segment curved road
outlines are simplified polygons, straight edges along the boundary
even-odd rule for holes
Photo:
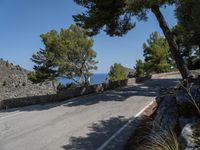
[[[150,103],[157,94],[160,88],[166,88],[176,85],[181,76],[177,75],[171,75],[166,78],[160,79],[153,79],[131,87],[126,87],[98,94],[94,94],[87,96],[71,99],[64,102],[44,105],[37,105],[14,109],[10,109],[6,111],[0,111],[0,150],[94,150],[98,148],[106,141],[130,119],[149,103]]]

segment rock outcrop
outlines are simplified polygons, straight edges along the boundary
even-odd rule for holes
[[[187,124],[183,129],[181,133],[180,140],[181,142],[180,143],[181,149],[190,150],[199,150],[200,148],[200,122],[196,122],[196,123]]]
[[[52,82],[46,82],[39,84],[35,84],[30,81],[27,76],[28,71],[24,69],[18,65],[13,65],[13,64],[3,60],[4,59],[0,59],[0,100],[14,98],[23,97],[41,95],[54,94],[57,92],[52,84]]]
[[[154,124],[158,125],[153,127],[153,131],[156,131],[156,127],[157,128],[161,129],[162,133],[164,131],[173,132],[178,136],[179,146],[180,146],[180,150],[199,150],[200,148],[200,81],[200,76],[196,75],[186,81],[184,81],[174,89],[170,89],[170,91],[166,92],[167,90],[164,92],[158,97],[157,98],[157,102],[158,106],[154,120]]]

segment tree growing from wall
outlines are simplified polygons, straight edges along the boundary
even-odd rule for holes
[[[45,34],[41,34],[42,41],[44,45],[44,49],[42,49],[32,56],[31,60],[36,64],[34,67],[34,72],[29,75],[30,79],[35,82],[41,82],[45,80],[53,80],[60,77],[69,79],[80,85],[88,85],[90,81],[90,77],[92,76],[92,71],[97,69],[97,61],[95,61],[96,56],[96,52],[92,49],[93,43],[92,39],[86,35],[86,31],[78,26],[74,25],[70,25],[69,29],[63,29],[59,32],[53,30]]]

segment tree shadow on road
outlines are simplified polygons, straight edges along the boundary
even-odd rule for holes
[[[160,90],[165,90],[174,86],[178,83],[178,80],[176,79],[152,79],[152,80],[144,82],[134,86],[119,88],[114,90],[108,91],[105,92],[101,94],[97,94],[86,97],[81,100],[78,99],[78,100],[71,101],[70,103],[65,103],[64,106],[72,107],[76,106],[85,105],[90,105],[95,104],[100,102],[115,101],[124,101],[128,99],[130,97],[135,96],[154,97],[158,95]]]
[[[96,104],[100,102],[117,101],[126,101],[129,97],[136,96],[154,97],[158,95],[159,94],[159,90],[163,88],[169,88],[174,86],[178,83],[178,79],[151,79],[151,80],[132,86],[120,88],[114,90],[106,91],[102,93],[97,93],[84,96],[70,99],[62,102],[51,103],[42,105],[35,105],[23,107],[14,108],[5,110],[1,110],[0,113],[6,112],[21,111],[40,111],[60,106],[70,107],[74,107],[84,105],[86,105],[84,106]]]
[[[65,150],[73,150],[71,149],[78,150],[94,150],[101,146],[104,142],[110,138],[117,130],[125,124],[128,120],[126,119],[122,116],[117,116],[119,117],[113,117],[108,120],[104,120],[93,124],[88,128],[90,132],[85,136],[83,137],[71,137],[69,143],[69,144],[63,146],[62,148]]]

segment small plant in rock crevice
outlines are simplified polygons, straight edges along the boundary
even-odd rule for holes
[[[190,99],[187,100],[192,103],[193,106],[197,109],[198,113],[199,117],[200,115],[200,108],[199,104],[198,104],[196,99],[198,91],[196,91],[193,95],[191,90],[194,84],[193,83],[189,83],[187,79],[186,84],[186,86],[184,86],[181,82],[180,84],[182,88],[186,91]]]
[[[148,142],[144,144],[141,148],[137,149],[138,150],[179,150],[179,145],[178,140],[175,133],[173,131],[169,130],[161,129],[161,128],[158,130],[152,130],[152,132],[148,137]]]
[[[7,82],[5,80],[2,85],[5,86],[7,85]]]

